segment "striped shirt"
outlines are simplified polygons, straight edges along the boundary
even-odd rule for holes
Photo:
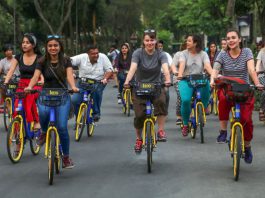
[[[253,55],[251,50],[248,48],[243,48],[237,58],[232,58],[229,53],[229,51],[221,51],[217,57],[214,64],[214,69],[218,70],[219,72],[221,69],[224,76],[235,77],[239,78],[243,80],[247,83],[249,83],[249,79],[247,63],[249,60],[253,59]]]

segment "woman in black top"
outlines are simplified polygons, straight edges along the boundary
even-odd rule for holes
[[[40,59],[35,71],[34,75],[30,82],[28,87],[24,90],[31,90],[32,88],[37,82],[41,74],[43,74],[45,81],[44,88],[67,88],[67,81],[74,92],[78,92],[78,88],[76,88],[73,75],[73,71],[71,62],[69,58],[64,56],[64,51],[62,43],[57,35],[53,35],[48,37],[46,44],[46,52],[45,56]],[[73,168],[74,165],[72,161],[69,157],[69,135],[67,127],[69,113],[70,111],[70,97],[67,93],[63,99],[66,102],[56,107],[56,125],[58,129],[59,134],[63,152],[63,168]],[[48,128],[49,116],[50,107],[44,106],[38,102],[38,108],[39,110],[41,127],[43,132],[40,136],[39,143],[41,145],[45,143],[46,137],[46,133]]]
[[[15,91],[19,92],[23,92],[23,90],[29,83],[34,73],[38,58],[42,55],[41,54],[38,47],[38,43],[36,37],[31,33],[26,33],[23,37],[21,48],[22,49],[22,53],[18,55],[16,55],[14,59],[11,61],[11,66],[9,72],[8,72],[4,83],[7,84],[12,77],[15,71],[17,66],[19,66],[20,76],[20,80],[18,86],[20,87]],[[40,126],[38,113],[36,103],[37,97],[38,99],[38,94],[28,94],[23,100],[23,104],[26,114],[26,121],[29,122],[34,122],[34,130],[36,130],[40,129]],[[43,84],[43,77],[41,76],[38,78],[39,84]],[[18,104],[18,100],[17,99],[15,102],[15,108]],[[36,86],[35,85],[34,89],[40,89],[40,87]],[[17,116],[15,111],[13,116]]]

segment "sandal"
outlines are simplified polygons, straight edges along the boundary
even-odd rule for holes
[[[259,112],[259,121],[265,121],[265,116],[263,111],[261,109]]]

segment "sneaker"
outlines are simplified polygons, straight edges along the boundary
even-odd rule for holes
[[[73,162],[69,156],[63,156],[62,164],[62,168],[71,169],[74,167],[74,163]]]
[[[225,131],[221,130],[219,136],[217,138],[217,143],[221,143],[220,144],[228,142],[227,141],[227,131]]]
[[[120,97],[118,100],[118,104],[122,104],[122,99]]]
[[[41,146],[46,142],[46,133],[40,133],[40,135],[37,141],[37,143],[40,147]]]
[[[100,118],[100,116],[94,116],[93,118],[94,122],[99,122]]]
[[[176,125],[181,125],[182,123],[182,119],[178,118],[176,121]]]
[[[159,130],[157,134],[157,141],[164,142],[168,141],[167,140],[166,138],[166,134],[164,130]]]
[[[245,155],[244,160],[247,164],[251,164],[252,163],[253,155],[251,149],[251,147],[245,147]]]
[[[136,154],[140,154],[142,150],[142,143],[143,143],[141,139],[136,139],[136,142],[134,148]]]
[[[186,125],[184,125],[182,129],[182,133],[183,137],[186,137],[188,134],[188,126]]]

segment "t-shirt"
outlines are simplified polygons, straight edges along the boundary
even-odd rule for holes
[[[156,51],[151,55],[147,54],[145,50],[142,48],[137,48],[139,49],[135,50],[132,56],[132,62],[136,63],[137,65],[136,77],[136,81],[145,82],[161,82],[161,70],[162,64],[167,63],[169,62],[165,53],[158,50],[154,50]]]
[[[173,57],[172,64],[174,64],[176,68],[176,69],[178,73],[179,65],[179,60],[182,52],[180,51],[179,51],[175,53]]]
[[[32,65],[25,65],[23,59],[23,54],[18,54],[20,55],[16,55],[15,57],[19,64],[20,77],[26,79],[31,79],[33,77],[34,73],[37,63],[37,61],[40,56],[36,56],[36,58]]]
[[[1,60],[0,63],[0,67],[1,73],[4,73],[6,75],[7,74],[9,70],[11,65],[11,62],[12,58],[11,60],[6,58],[5,58]],[[17,66],[14,73],[17,77],[18,76],[20,75],[19,69]]]
[[[36,69],[40,70],[42,73],[44,77],[44,82],[45,82],[43,87],[46,88],[67,88],[66,72],[66,68],[71,67],[72,67],[71,61],[70,59],[65,57],[64,60],[64,65],[60,66],[60,65],[56,63],[51,63],[50,65],[46,65],[43,61],[43,63],[39,62],[36,67]],[[65,75],[66,76],[62,77],[61,73],[65,73]],[[52,69],[57,76],[57,77],[53,74]],[[59,81],[58,79],[59,77]],[[60,82],[61,80],[61,84]]]
[[[99,53],[99,56],[97,62],[93,64],[90,62],[89,55],[86,53],[82,53],[84,54],[81,54],[71,57],[72,65],[74,66],[78,66],[79,70],[79,77],[82,78],[88,78],[96,80],[102,80],[104,77],[105,72],[112,72],[113,70],[112,64],[111,63],[106,55],[102,53]]]
[[[248,73],[247,62],[252,59],[253,59],[253,55],[251,50],[248,48],[243,48],[237,58],[232,58],[229,53],[229,51],[221,51],[217,57],[214,64],[214,69],[219,70],[219,71],[222,70],[224,76],[235,77],[239,78],[243,80],[247,83],[249,83],[249,77]]]
[[[264,71],[265,69],[265,48],[262,48],[259,52],[257,58],[257,60],[261,60],[260,68],[256,68],[259,69],[259,71]]]
[[[204,64],[209,63],[210,63],[209,57],[208,56],[206,52],[202,51],[194,55],[189,52],[188,50],[184,50],[180,55],[179,62],[180,62],[184,61],[185,67],[184,71],[183,76],[194,74],[200,74],[204,72]]]

